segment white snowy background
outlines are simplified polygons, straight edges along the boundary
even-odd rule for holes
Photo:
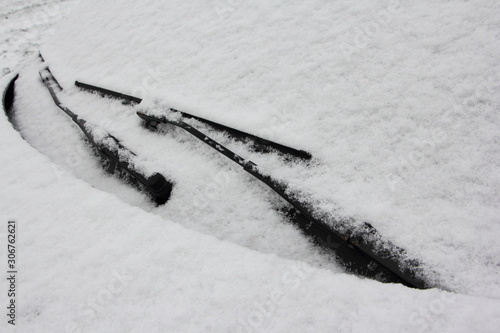
[[[1,142],[0,219],[17,219],[19,228],[18,332],[474,332],[496,332],[500,326],[500,299],[499,118],[500,3],[496,1],[288,1],[87,1],[78,2],[4,1],[1,8],[2,87],[15,71],[22,74],[16,85],[15,130],[5,116],[0,123]],[[348,275],[327,255],[315,247],[272,208],[280,203],[276,196],[222,156],[177,129],[161,135],[143,130],[133,108],[74,89],[75,79],[146,98],[145,104],[158,97],[168,105],[313,153],[311,164],[288,163],[276,156],[256,154],[216,133],[210,135],[297,189],[323,212],[367,221],[439,275],[438,288],[422,291]],[[79,131],[55,105],[37,76],[39,47],[66,92],[62,99],[71,109],[104,128],[145,159],[147,165],[172,178],[176,184],[171,201],[156,208],[147,197],[105,173],[81,138]],[[1,266],[6,264],[5,227],[0,228]],[[6,284],[2,278],[0,303],[6,303]],[[0,328],[13,331],[3,318]]]

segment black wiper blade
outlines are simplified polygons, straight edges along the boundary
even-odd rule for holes
[[[193,119],[207,125],[213,129],[224,132],[231,137],[236,140],[248,143],[253,150],[262,153],[269,153],[276,151],[294,158],[299,158],[303,160],[310,160],[313,156],[306,151],[297,149],[259,137],[255,135],[200,117],[188,113],[183,111],[172,109],[172,110],[181,114],[184,119]],[[120,100],[125,104],[130,104],[132,105],[141,103],[142,99],[118,92],[81,82],[75,80],[75,85],[83,89],[95,92],[103,96],[112,97]]]
[[[60,101],[58,95],[63,89],[47,67],[39,72],[40,77],[47,88],[55,104],[72,119],[74,123],[78,126],[85,136],[101,157],[108,165],[107,170],[112,173],[116,171],[122,172],[133,182],[149,192],[157,204],[163,204],[167,202],[170,197],[173,187],[173,183],[165,178],[162,174],[156,172],[148,174],[138,168],[138,161],[135,154],[130,150],[124,146],[113,136],[82,118],[67,107]]]
[[[424,289],[431,286],[422,277],[422,270],[418,261],[408,259],[405,250],[388,241],[384,241],[375,228],[366,222],[359,228],[349,228],[350,221],[336,221],[347,227],[347,230],[340,231],[335,229],[331,224],[317,217],[311,204],[299,198],[286,184],[263,173],[255,163],[240,156],[209,137],[184,121],[181,115],[169,108],[163,115],[149,114],[143,111],[138,111],[137,115],[146,122],[146,127],[150,129],[156,129],[161,123],[174,125],[183,129],[242,167],[247,172],[265,184],[292,206],[286,213],[291,219],[303,232],[311,237],[318,244],[334,252],[337,258],[348,270],[358,274],[385,281],[401,283],[410,287]]]

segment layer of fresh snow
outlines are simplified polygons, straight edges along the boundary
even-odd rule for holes
[[[24,141],[3,115],[0,124],[2,160],[0,218],[5,221],[12,219],[18,220],[18,313],[17,332],[192,332],[206,331],[215,332],[425,332],[469,332],[475,330],[493,333],[500,323],[498,312],[498,300],[452,293],[436,289],[424,291],[407,288],[398,284],[384,284],[328,269],[317,268],[300,260],[289,260],[245,248],[209,235],[204,235],[159,216],[158,211],[148,212],[126,203],[117,196],[98,189],[79,179],[55,158],[49,159]],[[31,105],[31,109],[49,114],[56,111],[36,77],[20,79],[18,87],[19,107],[23,107],[29,88],[33,88],[30,97],[42,104]],[[72,125],[53,114],[58,123],[51,133],[65,132]],[[92,159],[84,154],[74,168],[83,179],[87,176],[80,168]],[[94,169],[93,181],[107,179],[91,165],[87,165],[89,174]],[[121,194],[127,199],[146,206],[146,201],[133,195]],[[101,186],[118,191],[118,183],[109,180]],[[73,143],[75,136],[67,133],[68,146]],[[4,320],[0,325],[8,332],[12,329]],[[0,288],[6,291],[7,283],[3,279]],[[2,248],[2,261],[6,261],[6,251]],[[28,69],[24,75],[35,74]]]
[[[4,119],[0,124],[2,169],[0,206],[4,221],[12,217],[20,221],[20,255],[22,266],[19,330],[97,332],[142,331],[343,332],[496,331],[500,316],[499,228],[499,89],[498,3],[494,1],[417,2],[389,1],[318,1],[218,2],[82,1],[41,51],[65,90],[63,100],[71,109],[104,128],[145,159],[147,166],[168,175],[176,184],[171,202],[155,208],[146,197],[101,170],[74,124],[55,106],[37,76],[38,60],[25,67],[18,79],[14,123],[34,151]],[[323,212],[365,220],[440,275],[450,293],[440,290],[418,291],[349,276],[273,210],[280,202],[275,195],[216,152],[177,129],[160,135],[143,130],[133,108],[81,92],[72,86],[75,79],[150,99],[161,98],[168,105],[311,152],[315,158],[310,164],[286,163],[278,157],[257,154],[212,132],[212,136],[301,192]],[[280,302],[273,302],[273,292],[284,295]]]
[[[76,79],[147,98],[163,98],[169,105],[309,151],[316,157],[312,166],[288,165],[266,157],[255,157],[255,162],[304,193],[323,212],[357,217],[370,222],[385,235],[440,272],[452,290],[500,297],[498,262],[500,248],[494,245],[500,230],[499,192],[498,115],[498,27],[495,14],[500,4],[495,1],[422,2],[416,3],[392,1],[333,2],[271,1],[233,4],[234,10],[221,12],[219,7],[204,1],[158,3],[154,1],[122,3],[89,1],[81,4],[42,51],[62,85],[70,89]],[[117,133],[122,140],[144,136],[135,124]],[[168,157],[168,163],[190,173],[182,161]],[[161,147],[143,139],[136,143],[152,150]],[[223,216],[215,214],[209,217],[215,226]],[[228,204],[226,200],[218,199],[210,207]],[[104,112],[95,112],[98,119],[109,119]],[[110,119],[120,122],[125,118],[111,114]],[[170,135],[164,141],[174,141]]]

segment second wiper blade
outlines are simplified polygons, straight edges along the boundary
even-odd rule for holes
[[[182,115],[174,110],[168,109],[160,115],[156,111],[153,115],[145,110],[138,111],[137,115],[145,122],[148,129],[156,129],[161,123],[174,125],[183,129],[239,165],[247,172],[268,186],[293,207],[287,213],[294,223],[306,234],[313,238],[316,243],[334,252],[340,262],[349,270],[358,274],[385,281],[401,283],[410,287],[424,289],[429,287],[428,283],[423,279],[419,261],[408,259],[405,251],[401,248],[388,241],[382,239],[376,229],[366,222],[360,227],[355,228],[349,226],[349,220],[341,221],[346,227],[340,231],[318,217],[310,203],[301,199],[285,184],[263,173],[255,163],[242,157],[228,149],[184,121]]]
[[[294,158],[299,158],[303,160],[309,160],[312,158],[311,154],[305,151],[286,146],[237,129],[197,116],[190,114],[186,112],[172,109],[182,115],[183,118],[188,119],[193,119],[207,125],[213,129],[224,132],[234,139],[245,143],[249,143],[251,148],[255,151],[263,153],[268,153],[276,151]],[[112,97],[120,100],[125,104],[130,104],[132,105],[141,103],[142,99],[132,96],[111,90],[81,82],[75,81],[76,86],[86,90],[95,92],[107,97]]]
[[[173,186],[172,182],[168,181],[162,174],[156,172],[148,174],[138,168],[139,162],[136,155],[131,151],[120,143],[115,137],[87,121],[72,111],[61,102],[57,94],[63,90],[47,66],[39,72],[40,77],[47,88],[55,104],[64,112],[68,115],[79,128],[104,161],[108,163],[107,170],[112,173],[116,170],[125,173],[128,178],[141,187],[145,188],[151,195],[157,204],[165,204],[170,197]]]

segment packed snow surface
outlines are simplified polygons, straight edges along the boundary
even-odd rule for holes
[[[46,64],[35,58],[24,67],[17,82],[13,122],[25,142],[4,116],[0,123],[2,171],[0,209],[3,221],[15,218],[19,224],[20,289],[18,329],[22,332],[154,332],[158,331],[271,332],[495,332],[500,326],[500,209],[499,134],[500,30],[498,1],[313,1],[102,1],[81,1],[42,48]],[[325,253],[315,247],[276,210],[282,203],[275,194],[221,155],[179,129],[167,128],[156,134],[141,127],[136,108],[80,91],[73,84],[77,80],[144,98],[141,108],[157,102],[312,153],[314,159],[308,163],[288,161],[276,155],[258,154],[220,134],[192,124],[289,185],[332,221],[341,216],[369,222],[385,237],[400,246],[439,276],[436,289],[421,291],[349,275]],[[75,124],[54,105],[36,72],[48,64],[64,89],[61,99],[71,110],[107,131],[140,156],[146,169],[159,171],[176,183],[170,202],[158,208],[141,193],[102,171]],[[6,251],[2,245],[2,262],[6,262]]]

